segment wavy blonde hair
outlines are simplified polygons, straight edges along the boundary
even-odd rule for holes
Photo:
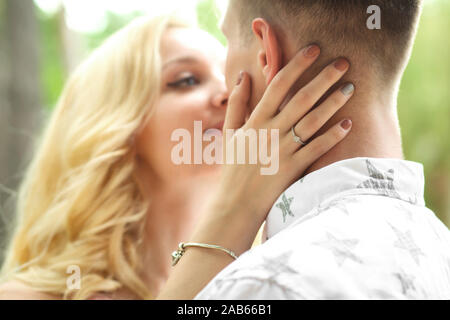
[[[139,275],[142,269],[139,250],[149,201],[141,193],[135,173],[136,166],[133,137],[152,114],[152,107],[159,96],[161,67],[160,42],[164,31],[173,27],[188,27],[192,24],[173,16],[155,18],[139,18],[112,36],[79,67],[70,78],[46,129],[40,146],[27,172],[19,193],[16,228],[7,251],[1,274],[3,280],[18,280],[40,292],[56,295],[68,299],[85,299],[99,292],[111,292],[125,288],[141,299],[154,297]],[[68,267],[75,265],[81,269],[81,290],[69,289],[66,283],[69,276]]]

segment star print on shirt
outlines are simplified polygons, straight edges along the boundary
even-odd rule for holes
[[[390,225],[397,237],[397,241],[393,244],[397,247],[404,250],[408,251],[411,256],[417,265],[421,264],[420,263],[420,256],[424,256],[424,254],[421,250],[415,243],[410,230],[406,232],[402,232],[391,225]]]
[[[293,253],[293,251],[288,251],[278,256],[275,260],[271,259],[263,258],[263,263],[261,264],[265,270],[269,270],[274,275],[279,275],[281,272],[285,275],[290,274],[294,275],[298,274],[298,270],[294,269],[289,263],[289,259],[290,260]]]
[[[289,198],[286,197],[285,193],[283,193],[282,197],[281,202],[276,204],[276,207],[280,209],[281,209],[283,216],[283,220],[284,224],[286,221],[286,217],[289,215],[293,217],[294,217],[294,215],[291,210],[290,207],[291,204],[293,200],[293,197]]]
[[[403,270],[402,269],[399,273],[395,273],[394,275],[399,281],[401,285],[402,289],[402,293],[405,295],[407,295],[409,291],[415,291],[416,289],[414,283],[414,281],[415,277],[410,275],[405,274]]]
[[[376,168],[369,160],[366,160],[366,163],[370,178],[363,182],[358,185],[357,188],[376,190],[380,194],[394,198],[401,199],[400,195],[397,192],[394,186],[394,169],[391,169],[384,173]]]
[[[356,239],[344,239],[340,240],[333,236],[331,233],[327,232],[327,239],[322,241],[313,243],[315,245],[321,246],[330,250],[333,254],[338,265],[338,266],[342,266],[346,259],[350,259],[358,263],[362,263],[362,260],[357,257],[353,252],[353,251],[360,241]]]
[[[339,199],[333,200],[327,204],[326,205],[320,204],[317,209],[320,213],[335,208],[341,211],[347,215],[349,215],[348,205],[358,203],[358,200],[354,198],[341,198]]]

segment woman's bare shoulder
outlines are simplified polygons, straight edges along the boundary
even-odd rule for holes
[[[0,285],[0,300],[57,300],[59,299],[55,296],[39,292],[22,283],[18,281],[9,281]]]

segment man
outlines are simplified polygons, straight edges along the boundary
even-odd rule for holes
[[[351,69],[338,85],[350,81],[355,84],[357,91],[353,97],[318,134],[322,134],[340,119],[353,119],[353,129],[347,138],[310,167],[305,176],[286,190],[271,210],[267,218],[264,243],[243,255],[224,270],[199,293],[198,299],[450,299],[450,232],[425,205],[423,196],[424,188],[423,166],[403,159],[401,137],[396,108],[396,101],[400,81],[410,55],[420,13],[420,0],[376,0],[344,1],[322,0],[231,0],[222,28],[230,43],[226,73],[229,89],[235,83],[240,71],[244,70],[251,75],[253,84],[251,106],[256,106],[267,86],[278,72],[295,54],[299,49],[311,43],[318,43],[322,50],[321,60],[292,88],[294,92],[307,83],[326,65],[339,54],[351,60]],[[375,4],[381,13],[381,29],[367,28],[368,8]]]

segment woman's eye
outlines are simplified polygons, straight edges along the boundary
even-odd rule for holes
[[[189,76],[191,77],[186,77],[175,82],[169,83],[168,86],[174,88],[186,88],[194,86],[199,84],[199,81],[193,76]]]

